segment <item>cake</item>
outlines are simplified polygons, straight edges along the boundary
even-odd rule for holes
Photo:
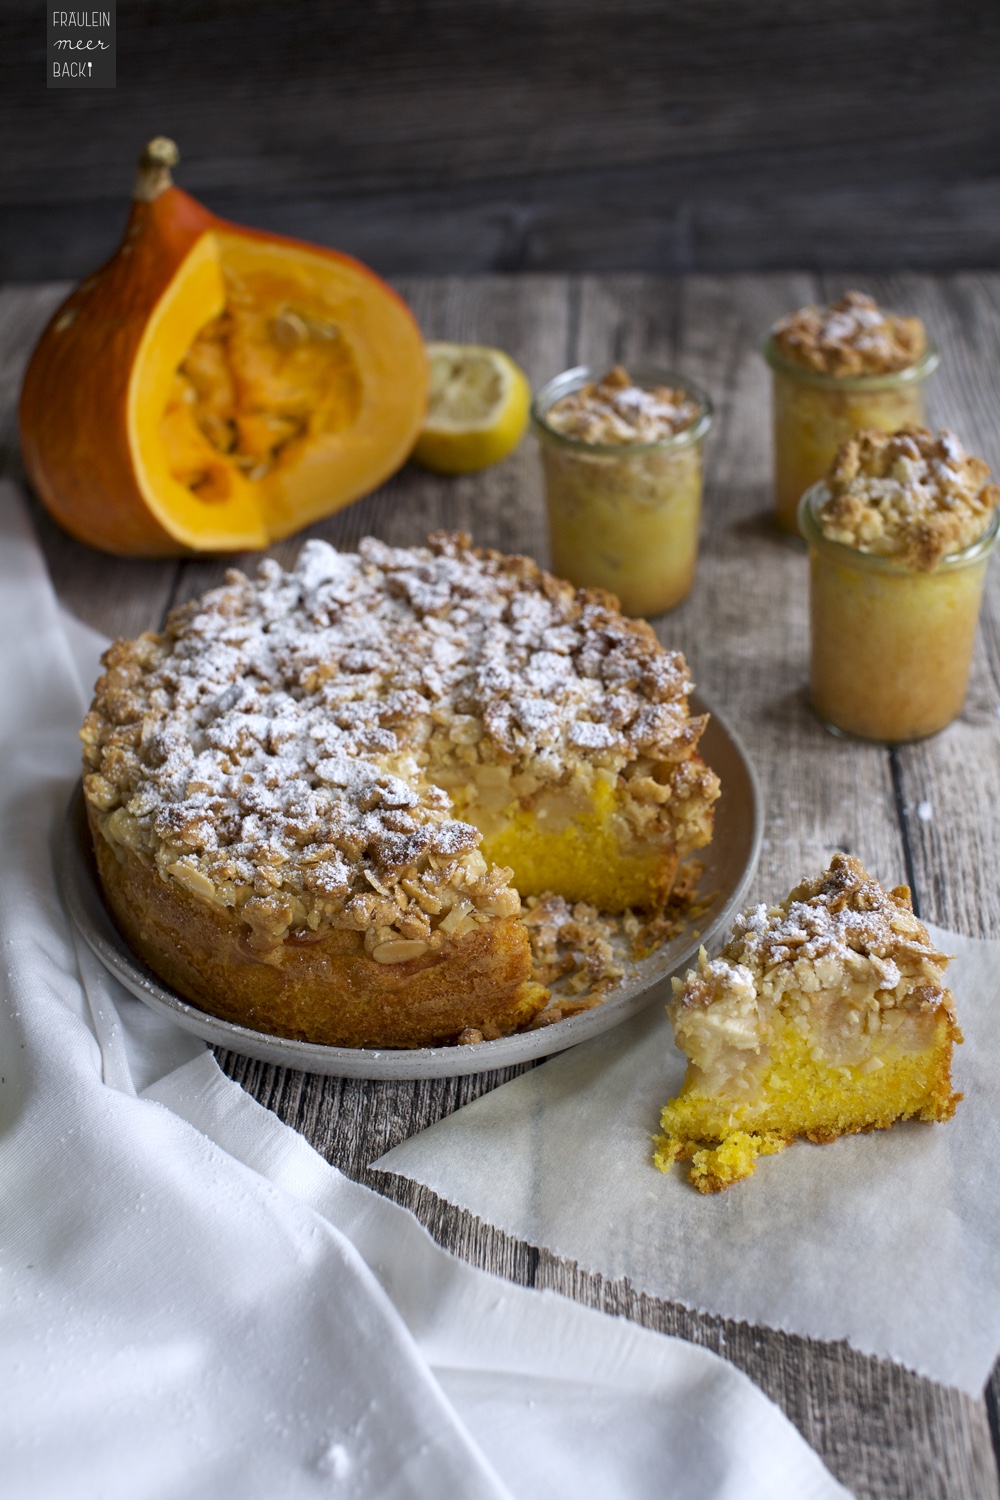
[[[886,892],[855,858],[837,853],[824,875],[802,882],[776,907],[756,906],[738,917],[720,957],[710,960],[702,949],[697,967],[678,980],[668,1009],[678,1045],[690,1061],[681,1093],[664,1107],[654,1161],[665,1172],[678,1160],[691,1160],[690,1181],[703,1193],[715,1192],[752,1173],[759,1156],[779,1151],[800,1136],[820,1144],[850,1133],[886,1128],[899,1120],[946,1121],[962,1096],[953,1092],[950,1075],[953,1044],[962,1040],[943,973],[948,962],[913,912],[907,886]]]
[[[351,1047],[413,1047],[494,1038],[531,1024],[549,996],[535,975],[520,900],[554,893],[609,914],[663,908],[682,857],[709,842],[719,782],[697,753],[706,718],[689,713],[690,678],[682,655],[662,648],[648,625],[624,619],[609,595],[574,590],[523,558],[472,549],[468,536],[440,533],[421,548],[395,549],[369,538],[352,554],[310,540],[291,571],[265,560],[255,582],[232,570],[223,586],[172,613],[163,632],[113,644],[83,729],[85,796],[99,874],[110,910],[129,944],[157,975],[205,1010],[263,1032]]]

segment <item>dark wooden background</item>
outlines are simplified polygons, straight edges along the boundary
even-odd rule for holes
[[[225,215],[349,249],[391,275],[409,272],[922,268],[986,267],[1000,264],[1000,4],[991,0],[512,0],[118,0],[118,89],[48,90],[45,85],[45,8],[40,0],[4,0],[0,10],[0,279],[78,277],[109,253],[120,233],[135,157],[148,136],[175,136],[184,158],[179,181]]]

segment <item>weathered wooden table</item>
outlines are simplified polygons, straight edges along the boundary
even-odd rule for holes
[[[401,284],[428,336],[494,343],[512,351],[536,384],[574,363],[649,360],[681,371],[712,393],[718,418],[708,441],[703,547],[696,587],[682,607],[656,623],[662,640],[685,650],[697,681],[742,736],[760,773],[768,820],[753,899],[774,898],[840,848],[857,854],[883,882],[909,881],[920,915],[974,936],[1000,937],[1000,576],[993,570],[964,715],[934,740],[893,751],[833,739],[814,720],[806,699],[807,605],[804,555],[778,537],[769,521],[769,379],[757,349],[774,317],[798,305],[840,294],[844,280],[785,274],[725,277],[498,277],[410,280]],[[546,1287],[711,1347],[743,1368],[786,1412],[857,1497],[997,1497],[997,1396],[977,1401],[850,1350],[699,1315],[583,1273],[540,1248],[513,1241],[415,1185],[369,1170],[369,1163],[394,1144],[499,1083],[510,1074],[410,1083],[357,1082],[305,1075],[223,1055],[225,1069],[346,1172],[409,1205],[442,1244],[480,1265],[525,1284]],[[346,547],[369,531],[394,544],[415,544],[433,527],[461,527],[478,541],[547,560],[537,455],[528,439],[517,454],[494,470],[452,481],[406,469],[381,490],[311,532]],[[951,426],[1000,472],[1000,275],[853,277],[886,304],[922,315],[943,350],[942,366],[930,389],[930,420]],[[79,617],[112,636],[157,627],[169,608],[217,582],[230,561],[134,562],[102,556],[69,540],[36,509],[37,527],[60,598]],[[0,291],[0,464],[17,478],[15,406],[21,371],[36,334],[66,288],[44,284]],[[297,553],[299,538],[273,549],[284,563]]]

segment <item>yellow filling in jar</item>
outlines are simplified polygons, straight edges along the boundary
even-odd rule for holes
[[[774,473],[775,512],[779,528],[790,533],[798,532],[797,511],[804,492],[825,476],[841,444],[857,430],[875,428],[888,433],[908,426],[922,426],[925,419],[924,389],[921,381],[905,380],[903,371],[894,385],[892,376],[837,381],[834,377],[821,377],[772,363],[773,389]]]
[[[595,385],[587,369],[577,369],[551,382],[536,398],[534,414],[543,467],[553,572],[580,587],[602,588],[617,596],[626,615],[652,616],[677,605],[691,589],[695,575],[702,494],[702,442],[713,416],[708,398],[677,377],[654,371],[636,371],[633,378],[617,368]],[[649,437],[656,430],[657,410],[672,410],[675,416],[662,420],[663,436]]]
[[[552,447],[543,448],[552,571],[580,586],[601,587],[618,596],[625,614],[642,616],[660,613],[679,603],[689,593],[695,574],[702,489],[701,454],[696,444],[677,452],[618,457],[578,453]]]
[[[803,498],[798,518],[810,548],[811,695],[816,714],[831,728],[862,738],[895,744],[922,738],[941,730],[959,714],[964,701],[986,569],[997,535],[998,515],[995,511],[984,535],[966,549],[948,556],[932,571],[913,570],[892,559],[864,553],[824,537],[813,513],[826,497],[826,486],[816,485]]]

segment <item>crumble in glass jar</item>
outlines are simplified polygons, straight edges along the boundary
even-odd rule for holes
[[[857,431],[873,427],[888,432],[925,423],[924,383],[940,362],[919,319],[899,317],[881,310],[869,295],[850,290],[840,300],[824,308],[804,307],[775,324],[763,352],[772,370],[776,517],[783,531],[797,531],[797,508],[804,490],[824,477],[841,443]]]
[[[919,739],[941,730],[960,712],[964,700],[984,580],[1000,522],[1000,487],[988,481],[989,471],[983,460],[967,455],[954,433],[910,428],[889,435],[869,429],[843,444],[827,479],[808,490],[800,502],[799,521],[810,551],[811,689],[815,711],[832,730],[889,744]]]
[[[682,377],[651,367],[628,372],[618,365],[598,380],[586,366],[570,370],[547,384],[534,400],[533,417],[543,463],[553,572],[580,587],[602,587],[617,596],[626,615],[655,615],[678,604],[691,589],[696,565],[702,489],[702,443],[713,418],[710,399]]]

